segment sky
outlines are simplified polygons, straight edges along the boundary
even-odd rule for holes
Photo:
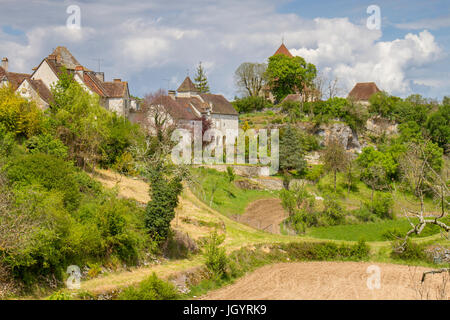
[[[450,0],[335,1],[257,0],[185,0],[181,1],[165,0],[140,1],[134,0],[88,0],[72,1],[50,0],[0,0],[0,57],[9,57],[9,71],[29,73],[58,46],[66,46],[83,66],[96,71],[104,71],[107,81],[117,77],[129,82],[131,94],[140,97],[160,89],[176,89],[187,75],[193,76],[200,60],[206,71],[212,93],[224,94],[230,100],[240,93],[235,85],[234,72],[242,62],[266,62],[283,41],[292,54],[301,56],[317,66],[319,73],[326,79],[337,78],[342,96],[346,96],[356,82],[374,81],[382,89],[393,95],[405,97],[415,92],[426,97],[440,99],[450,93]],[[367,11],[372,4],[379,8],[379,28],[372,28],[374,11]],[[67,12],[68,7],[75,5],[80,9],[79,20],[73,19],[73,11]],[[80,28],[67,27],[72,26],[78,20]]]

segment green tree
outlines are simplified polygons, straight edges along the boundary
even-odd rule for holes
[[[439,110],[431,115],[428,119],[425,125],[430,135],[431,139],[441,147],[446,149],[447,153],[450,148],[450,104],[440,106]]]
[[[203,67],[201,62],[199,62],[199,64],[197,68],[196,75],[194,79],[195,85],[199,92],[200,93],[208,93],[211,91],[210,90],[206,74]]]
[[[182,190],[182,175],[172,175],[168,168],[159,162],[155,167],[150,169],[149,176],[151,201],[148,202],[146,210],[145,223],[147,230],[152,237],[157,240],[164,240],[168,237],[170,229],[170,224],[175,216],[175,209],[178,204],[178,197]]]
[[[315,65],[306,62],[304,58],[296,56],[292,58],[284,55],[279,54],[269,58],[269,61],[266,73],[267,80],[272,92],[278,101],[280,101],[289,94],[297,92],[302,93],[305,86],[312,86],[313,81],[316,76],[317,72]]]
[[[334,137],[331,137],[328,142],[322,157],[323,162],[325,166],[324,167],[326,170],[333,173],[334,181],[334,192],[336,192],[337,184],[337,172],[341,172],[346,168],[349,161],[349,157],[344,147],[340,141]]]
[[[298,129],[290,125],[281,132],[280,145],[279,153],[280,161],[280,169],[284,171],[295,170],[299,173],[305,169],[306,163],[304,159],[304,149],[302,145],[302,136]]]

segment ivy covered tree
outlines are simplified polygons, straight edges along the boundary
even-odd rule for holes
[[[199,62],[199,64],[197,68],[196,75],[194,79],[195,85],[199,93],[208,93],[211,91],[210,90],[206,74],[203,67],[201,62]]]
[[[178,197],[182,190],[182,176],[168,174],[167,169],[165,169],[163,164],[159,164],[150,170],[149,175],[151,201],[148,202],[146,210],[145,223],[147,230],[152,237],[157,240],[166,240],[170,231],[170,224],[175,216],[175,209],[178,204]]]
[[[277,54],[269,58],[268,68],[267,66],[266,76],[268,83],[271,88],[272,92],[278,101],[280,101],[289,94],[298,92],[302,93],[305,87],[313,85],[313,80],[315,79],[317,72],[315,65],[310,63],[307,63],[304,58],[298,56],[294,57],[289,57],[281,54]]]

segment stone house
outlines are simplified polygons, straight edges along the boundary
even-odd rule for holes
[[[66,47],[58,46],[50,55],[43,59],[37,67],[33,69],[33,73],[29,74],[16,74],[8,73],[13,88],[22,96],[26,98],[35,100],[42,109],[46,109],[49,105],[51,97],[51,89],[58,81],[64,67],[84,89],[90,93],[98,95],[100,99],[100,104],[108,110],[113,111],[122,116],[128,116],[131,108],[138,108],[137,103],[131,97],[129,90],[128,83],[124,82],[119,79],[115,79],[111,82],[105,81],[103,72],[94,72],[81,65]],[[0,80],[2,79],[1,70],[0,72]],[[6,57],[2,61],[8,61]]]
[[[374,82],[366,82],[364,83],[357,83],[348,95],[347,99],[351,99],[356,102],[364,105],[368,105],[369,103],[369,98],[374,94],[381,91]]]
[[[227,129],[238,129],[238,114],[230,102],[222,95],[206,93],[199,93],[194,84],[187,76],[177,90],[170,90],[166,96],[160,96],[155,98],[151,101],[139,111],[131,114],[129,118],[136,122],[143,123],[146,127],[150,127],[154,126],[153,119],[156,113],[161,114],[163,109],[168,119],[167,123],[174,124],[181,127],[192,129],[195,121],[201,121],[203,117],[211,121],[211,127],[215,129],[219,129],[225,134]]]

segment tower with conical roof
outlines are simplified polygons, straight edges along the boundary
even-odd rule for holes
[[[177,90],[178,97],[183,98],[181,97],[186,97],[188,98],[194,95],[198,95],[198,90],[195,85],[192,81],[189,76],[187,76]]]

